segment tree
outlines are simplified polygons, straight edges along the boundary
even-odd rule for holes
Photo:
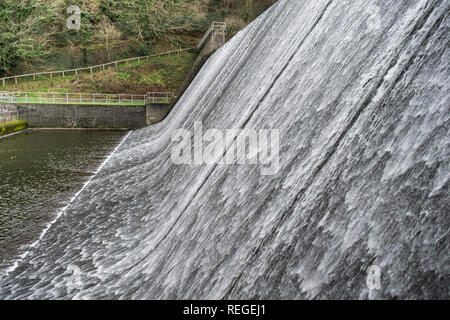
[[[103,19],[98,28],[98,38],[104,45],[105,49],[107,52],[108,60],[111,60],[111,50],[116,46],[122,35],[122,33],[116,29],[116,28],[111,22],[106,19]]]
[[[46,28],[48,20],[52,18],[49,14],[50,8],[41,0],[2,0],[0,3],[0,74],[4,75],[15,65],[22,59],[28,59],[44,53],[48,47],[48,43],[51,36],[52,28]]]

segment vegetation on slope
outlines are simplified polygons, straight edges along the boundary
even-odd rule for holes
[[[277,0],[95,0],[1,0],[0,5],[0,76],[42,71],[65,69],[101,63],[132,56],[141,56],[181,47],[189,47],[196,43],[213,21],[224,20],[228,23],[231,35],[248,23]],[[70,5],[78,5],[81,9],[81,29],[77,31],[68,29],[66,23],[69,16],[66,11]]]
[[[175,55],[160,57],[153,57],[148,60],[131,63],[128,65],[123,64],[116,67],[111,67],[102,72],[96,72],[89,74],[70,75],[65,77],[57,76],[50,78],[47,76],[38,77],[36,81],[19,81],[16,86],[12,81],[7,86],[0,89],[7,91],[39,92],[77,93],[90,92],[94,92],[115,94],[126,93],[144,94],[148,92],[175,92],[183,80],[193,63],[195,56],[193,53],[184,52]]]
[[[61,0],[1,0],[0,5],[0,77],[28,73],[63,70],[94,65],[131,57],[148,55],[181,48],[195,47],[200,39],[213,21],[226,21],[228,26],[228,37],[232,36],[277,0]],[[49,78],[43,77],[35,81],[20,79],[17,85],[10,81],[7,86],[0,89],[9,91],[68,92],[134,93],[141,94],[151,91],[164,91],[175,92],[189,70],[195,58],[195,54],[184,53],[168,57],[153,58],[148,62],[137,63],[110,69],[92,74]],[[77,31],[68,29],[67,22],[69,15],[66,11],[71,4],[81,7],[81,29]]]

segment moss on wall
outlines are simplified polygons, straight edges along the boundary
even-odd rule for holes
[[[15,120],[2,124],[0,124],[0,136],[16,132],[27,128],[28,126],[27,122],[22,120]]]

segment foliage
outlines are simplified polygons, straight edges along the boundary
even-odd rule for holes
[[[0,74],[4,74],[20,59],[32,58],[44,52],[48,48],[50,39],[53,32],[51,21],[54,20],[56,13],[52,8],[48,1],[38,0],[2,0],[0,3]]]
[[[28,66],[27,61],[38,65],[41,61],[50,67],[62,59],[54,56],[62,53],[69,56],[74,52],[82,52],[84,62],[91,61],[92,47],[103,45],[95,51],[105,52],[106,59],[110,59],[113,48],[122,45],[126,41],[141,54],[147,54],[156,43],[166,42],[171,45],[181,46],[183,37],[195,35],[198,39],[214,20],[227,20],[233,34],[252,20],[276,0],[0,0],[0,76],[11,74],[20,66]],[[68,16],[66,10],[71,5],[78,5],[81,10],[81,29],[77,31],[67,29],[66,24]],[[78,60],[69,57],[68,61]]]

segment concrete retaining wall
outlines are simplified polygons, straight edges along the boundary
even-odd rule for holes
[[[171,103],[172,108],[176,104],[178,100],[199,72],[202,67],[211,55],[222,46],[225,44],[225,33],[216,33],[212,32],[209,36],[202,48],[200,48],[200,51],[191,69],[175,95]]]
[[[165,104],[147,104],[146,107],[146,117],[147,125],[153,124],[162,121],[167,115],[171,109],[171,105],[167,103]]]
[[[0,113],[3,112],[13,112],[17,111],[17,109],[15,105],[11,104],[6,104],[2,102],[0,102]]]
[[[135,129],[144,127],[146,124],[146,110],[145,106],[134,106],[88,105],[43,104],[13,104],[19,112],[19,118],[26,121],[31,128],[87,128],[110,129]]]
[[[209,57],[218,49],[225,44],[225,33],[216,33],[212,32],[209,36],[202,48],[200,48],[200,51],[191,69],[172,100],[170,104],[150,104],[146,106],[147,114],[147,124],[151,124],[156,123],[163,120],[167,115],[193,80]]]

